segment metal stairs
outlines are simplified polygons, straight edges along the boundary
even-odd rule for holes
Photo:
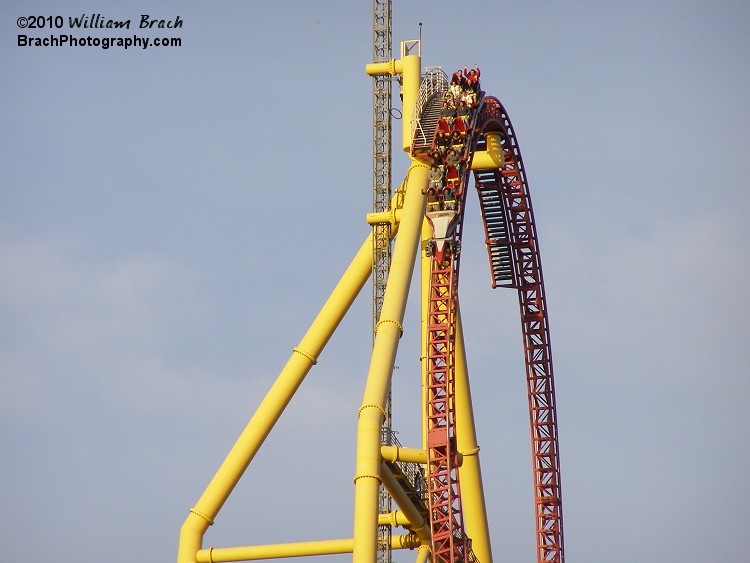
[[[411,153],[415,156],[427,153],[433,145],[436,130],[446,92],[438,92],[433,95],[425,104],[422,114],[418,122],[418,130],[414,136],[414,142]]]
[[[485,228],[485,240],[489,256],[492,279],[492,287],[516,287],[516,283],[512,261],[512,249],[508,229],[508,225],[501,187],[496,170],[480,170],[475,172],[476,180],[476,186],[479,198],[481,212]]]

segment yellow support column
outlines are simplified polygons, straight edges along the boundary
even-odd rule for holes
[[[196,563],[197,552],[201,549],[204,535],[273,427],[335,330],[368,279],[372,269],[372,239],[370,235],[362,246],[287,363],[195,506],[190,512],[181,529],[177,563]]]
[[[353,561],[357,563],[374,563],[377,555],[378,511],[378,491],[381,480],[380,470],[381,458],[380,450],[382,425],[386,415],[386,405],[399,340],[403,331],[402,324],[424,212],[425,198],[421,191],[427,186],[427,165],[412,158],[412,165],[407,173],[404,203],[400,223],[379,320],[362,405],[359,411],[355,484],[354,536]],[[421,59],[417,56],[406,56],[401,59],[366,65],[367,75],[388,74],[393,75],[402,74],[403,127],[402,132],[402,145],[405,151],[410,152],[411,142],[411,121],[421,80]]]
[[[416,104],[421,80],[421,57],[414,55],[407,55],[401,59],[380,63],[371,63],[366,65],[366,71],[368,75],[388,74],[392,76],[399,74],[403,76],[401,93],[402,97],[402,149],[407,152],[411,152],[412,134],[412,119]]]
[[[420,301],[421,307],[420,315],[421,323],[421,350],[420,354],[421,366],[421,399],[422,441],[421,447],[426,450],[427,448],[427,384],[427,328],[429,304],[431,264],[432,257],[426,256],[425,251],[426,247],[432,236],[433,230],[426,218],[423,221],[421,239],[421,297]]]
[[[473,551],[480,563],[492,563],[492,555],[480,463],[471,396],[460,311],[457,306],[456,317],[455,360],[454,376],[455,380],[456,438],[457,449],[462,456],[462,463],[459,471],[464,521],[467,537],[471,538]]]
[[[403,57],[403,75],[402,98],[403,105],[402,128],[402,147],[405,152],[410,153],[413,133],[412,128],[412,121],[414,117],[421,79],[421,57],[413,55],[408,55]]]
[[[355,486],[354,535],[353,559],[354,563],[375,563],[377,550],[378,518],[378,491],[381,480],[381,432],[399,340],[403,331],[402,324],[424,214],[425,198],[421,191],[427,186],[427,165],[414,160],[407,174],[404,204],[396,240],[379,322],[377,326],[371,361],[358,422]]]

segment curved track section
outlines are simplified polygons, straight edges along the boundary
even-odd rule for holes
[[[433,228],[434,238],[429,242],[426,252],[433,257],[430,264],[430,292],[428,297],[426,370],[427,386],[427,489],[432,540],[433,563],[473,562],[475,558],[464,529],[460,487],[458,454],[455,435],[455,397],[454,382],[456,318],[458,291],[458,279],[463,212],[469,176],[467,164],[471,157],[469,135],[476,121],[476,110],[472,115],[465,133],[461,138],[444,146],[445,153],[453,149],[459,162],[441,164],[445,189],[436,189],[434,183],[428,190],[426,216]],[[436,137],[441,128],[435,110],[442,105],[444,93],[437,93],[427,102],[423,115],[436,130],[430,150],[435,150]]]
[[[511,287],[518,291],[522,333],[524,346],[532,447],[536,525],[537,561],[564,563],[563,529],[557,421],[548,318],[541,264],[531,201],[518,143],[506,111],[498,99],[480,94],[463,145],[459,146],[462,159],[457,186],[448,199],[428,195],[427,218],[433,224],[435,236],[426,250],[432,255],[427,335],[428,421],[428,490],[433,541],[433,562],[473,561],[469,542],[464,533],[456,450],[453,383],[454,346],[461,230],[469,175],[474,154],[487,149],[487,133],[494,133],[501,141],[503,159],[500,167],[473,170],[485,229],[493,287]],[[432,128],[436,107],[442,102],[443,94],[436,94],[421,111],[422,129]],[[434,149],[439,127],[435,127],[432,144],[425,146],[416,140],[412,151],[417,154]],[[444,214],[456,211],[454,217],[445,220]]]

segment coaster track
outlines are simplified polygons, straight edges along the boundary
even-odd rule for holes
[[[536,231],[528,186],[517,140],[508,115],[499,101],[480,92],[461,151],[465,165],[461,171],[454,207],[456,216],[451,227],[428,243],[427,254],[432,255],[427,326],[427,487],[433,547],[433,562],[438,563],[469,562],[475,560],[464,530],[461,503],[458,454],[455,443],[455,422],[453,377],[458,296],[458,277],[463,213],[472,161],[476,153],[487,149],[487,133],[493,133],[501,141],[502,165],[474,170],[475,184],[479,197],[492,278],[492,287],[510,287],[518,292],[525,361],[531,435],[536,527],[537,562],[564,563],[563,530],[557,421],[547,308]],[[442,103],[445,93],[437,93],[422,108],[419,131],[423,142],[415,138],[412,153],[417,155],[434,150],[439,132],[434,123],[435,107]],[[445,208],[443,200],[438,204],[428,198],[427,217],[437,216],[437,207]],[[434,134],[425,136],[434,127]],[[442,240],[443,250],[437,251]]]
[[[475,536],[475,548],[484,563],[492,563],[486,517],[474,432],[465,365],[458,310],[459,266],[465,204],[472,170],[480,203],[493,287],[507,287],[517,290],[524,347],[530,421],[538,563],[564,563],[562,510],[556,408],[546,301],[535,225],[526,176],[513,127],[501,102],[478,91],[478,81],[469,83],[470,113],[458,108],[450,126],[451,140],[445,142],[449,108],[440,109],[450,88],[443,72],[436,69],[422,73],[420,59],[402,46],[402,59],[366,65],[367,74],[401,75],[404,111],[402,147],[411,148],[412,166],[390,210],[368,215],[368,223],[392,223],[399,233],[394,249],[396,267],[389,275],[363,399],[358,415],[354,527],[353,538],[220,548],[203,548],[204,535],[232,492],[373,271],[373,237],[368,237],[253,415],[181,527],[178,563],[200,563],[351,553],[357,563],[390,559],[390,549],[417,549],[417,563],[473,563],[477,560],[463,522]],[[396,440],[383,439],[383,429],[388,430],[388,397],[412,271],[414,255],[426,222],[433,228],[424,246],[423,265],[429,264],[428,294],[423,295],[425,334],[424,382],[425,436],[423,448],[402,448]],[[384,514],[378,489],[382,484],[401,509]],[[409,532],[405,535],[377,534],[385,526],[404,526]],[[435,154],[438,139],[447,152]],[[465,496],[462,503],[460,480],[463,476]],[[424,164],[438,163],[428,173]],[[456,431],[456,415],[463,417]]]

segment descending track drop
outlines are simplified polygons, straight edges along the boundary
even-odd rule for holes
[[[536,516],[537,558],[539,562],[564,562],[560,476],[554,386],[545,294],[532,207],[520,152],[510,119],[499,101],[480,92],[467,129],[457,147],[461,155],[458,184],[447,196],[429,193],[425,217],[433,227],[433,236],[426,247],[427,256],[432,255],[427,320],[427,435],[428,465],[427,477],[434,562],[472,561],[473,554],[464,530],[461,504],[459,459],[455,438],[455,409],[454,368],[461,236],[469,173],[473,169],[484,225],[493,286],[515,288],[518,292],[525,359],[531,433]],[[433,155],[442,132],[436,110],[450,94],[438,91],[429,96],[422,108],[412,150],[415,155]],[[487,149],[488,143],[500,143],[502,154],[501,165],[483,168],[471,165],[474,155]]]

